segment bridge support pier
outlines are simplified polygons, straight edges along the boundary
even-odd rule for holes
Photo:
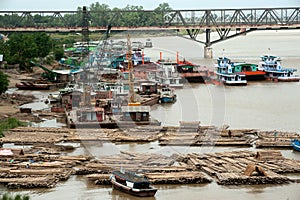
[[[213,58],[213,51],[211,46],[205,46],[204,49],[204,58]]]

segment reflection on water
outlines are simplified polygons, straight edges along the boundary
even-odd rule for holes
[[[112,188],[111,193],[111,200],[139,200],[142,198],[140,197],[136,197],[126,193],[120,191]],[[158,198],[154,197],[144,197],[141,199],[146,200],[155,200]]]

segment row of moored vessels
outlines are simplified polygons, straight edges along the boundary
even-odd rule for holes
[[[228,58],[223,56],[218,58],[216,66],[216,73],[218,81],[219,81],[227,85],[246,85],[247,81],[254,80],[268,80],[279,81],[292,82],[299,81],[300,77],[294,73],[298,70],[291,68],[282,68],[280,61],[281,61],[279,57],[270,55],[261,56],[261,62],[259,62],[259,65],[242,62],[233,62]]]

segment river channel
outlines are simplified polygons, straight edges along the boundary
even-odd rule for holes
[[[213,125],[220,126],[227,123],[232,129],[239,128],[249,128],[265,130],[276,130],[300,132],[300,82],[282,83],[265,82],[248,82],[248,86],[220,86],[205,84],[186,84],[183,89],[176,90],[178,100],[173,104],[154,105],[151,109],[151,116],[161,121],[163,126],[178,126],[180,121],[199,121],[204,125]],[[280,31],[270,30],[254,32],[212,45],[214,59],[203,59],[203,45],[177,36],[159,37],[151,38],[154,47],[145,49],[146,56],[150,56],[153,61],[159,59],[159,53],[162,52],[165,59],[175,60],[177,51],[181,58],[209,67],[213,67],[218,56],[224,55],[235,61],[243,61],[255,63],[260,62],[260,56],[266,53],[282,57],[282,66],[297,68],[300,75],[300,30],[290,30]],[[238,200],[243,199],[247,200],[258,199],[284,199],[295,200],[300,198],[300,183],[293,183],[282,185],[222,186],[213,182],[209,184],[183,185],[156,185],[158,191],[155,197],[146,199],[166,200],[197,199],[223,199]],[[78,176],[73,176],[65,182],[60,183],[52,189],[45,189],[12,191],[30,194],[32,199],[81,199],[85,200],[100,199],[120,200],[139,199],[111,189],[111,186],[101,186],[88,183],[84,177]],[[75,155],[92,155],[99,158],[105,155],[117,154],[122,150],[143,153],[149,152],[170,155],[174,153],[188,153],[192,152],[199,153],[237,150],[240,148],[230,147],[223,148],[217,147],[160,147],[157,142],[143,144],[127,144],[97,143],[78,143],[75,151],[70,154]],[[285,149],[281,151],[284,156],[295,159],[300,160],[300,153]],[[0,191],[11,191],[1,186]],[[58,126],[52,123],[41,126]],[[40,94],[42,99],[48,93]],[[145,41],[146,37],[138,40]],[[203,39],[202,34],[198,39]],[[258,149],[250,148],[255,151]]]

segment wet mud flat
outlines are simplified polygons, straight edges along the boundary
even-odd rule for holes
[[[148,153],[144,154],[140,153],[122,151],[116,155],[97,157],[82,155],[73,156],[69,155],[76,147],[61,144],[66,142],[70,143],[74,142],[93,141],[110,142],[118,144],[124,142],[128,143],[149,142],[158,141],[160,145],[195,146],[199,145],[234,146],[251,146],[261,139],[264,133],[254,129],[246,129],[234,130],[227,127],[201,126],[194,122],[189,123],[183,123],[178,127],[168,127],[154,126],[138,127],[127,129],[80,129],[21,127],[5,132],[5,137],[1,138],[3,144],[10,143],[23,145],[23,148],[1,148],[0,152],[11,151],[12,155],[1,155],[0,182],[10,188],[21,188],[54,187],[58,182],[66,180],[73,175],[83,175],[87,180],[96,184],[110,184],[109,178],[111,171],[123,169],[141,174],[146,177],[154,184],[182,184],[209,183],[213,181],[221,185],[276,184],[289,183],[293,181],[285,174],[300,173],[300,161],[284,158],[278,150],[260,150],[256,152],[248,150],[243,150],[228,152],[199,154],[195,153],[185,154],[176,153],[170,156]],[[279,132],[281,140],[270,140],[275,148],[283,138],[298,137],[298,134],[286,132]]]

